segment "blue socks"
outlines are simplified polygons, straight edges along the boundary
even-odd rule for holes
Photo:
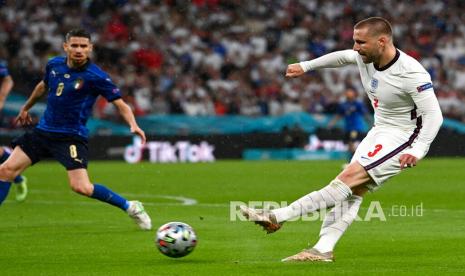
[[[112,191],[106,187],[102,185],[98,184],[94,184],[94,189],[93,193],[91,197],[110,204],[120,208],[121,209],[125,211],[129,208],[129,202],[124,198],[118,194]]]
[[[120,208],[125,211],[129,208],[129,203],[126,199],[115,193],[106,187],[102,185],[98,184],[94,184],[94,189],[93,193],[91,197],[110,204]],[[0,205],[6,198],[9,192],[10,187],[12,183],[8,182],[0,181]]]
[[[4,148],[3,154],[0,157],[0,163],[2,163],[6,161],[10,155],[10,153]],[[14,179],[13,183],[19,183],[23,181],[23,177],[20,175],[19,175]]]
[[[9,192],[9,191],[11,184],[12,183],[8,182],[0,181],[0,206],[6,198]]]

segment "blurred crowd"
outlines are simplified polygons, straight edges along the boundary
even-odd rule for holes
[[[49,57],[62,54],[63,35],[72,28],[83,27],[91,32],[94,45],[94,61],[110,74],[114,82],[118,84],[138,116],[149,114],[186,114],[191,116],[237,114],[250,116],[275,115],[297,111],[313,113],[332,113],[343,98],[343,91],[348,87],[357,88],[360,99],[364,96],[357,68],[352,66],[309,73],[306,77],[286,81],[284,74],[287,64],[302,60],[308,60],[332,51],[351,48],[354,23],[369,16],[384,16],[394,25],[394,42],[397,47],[420,61],[432,76],[439,101],[446,116],[465,121],[465,12],[465,1],[455,0],[446,1],[428,0],[405,1],[395,0],[340,1],[336,0],[261,0],[254,1],[238,0],[140,0],[136,1],[126,0],[53,0],[3,0],[0,5],[0,56],[8,61],[10,70],[16,82],[15,91],[28,95],[34,86],[42,77],[44,67]],[[112,119],[116,111],[103,100],[99,100],[95,110],[95,117]]]

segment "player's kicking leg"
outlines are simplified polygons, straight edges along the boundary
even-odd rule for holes
[[[128,213],[128,214],[142,230],[150,230],[152,227],[151,220],[140,201],[129,201],[120,195],[114,192],[103,185],[99,184],[92,184],[89,179],[86,169],[81,168],[81,169],[68,170],[69,183],[73,191],[86,196],[102,201],[117,207]]]
[[[350,187],[341,180],[336,178],[328,185],[322,189],[317,191],[314,191],[306,195],[295,201],[286,207],[275,209],[270,211],[258,210],[242,206],[241,211],[245,217],[264,228],[267,233],[272,233],[280,229],[282,224],[286,221],[303,215],[309,213],[317,211],[323,208],[328,208],[332,207],[337,203],[343,201],[353,194]]]
[[[351,198],[353,193],[351,190],[362,186],[372,180],[365,170],[358,162],[352,163],[327,186],[317,191],[312,192],[300,198],[286,207],[264,212],[260,210],[244,207],[241,208],[242,213],[251,220],[265,229],[269,233],[276,232],[285,221],[304,215],[308,213],[317,211],[323,208],[330,208]],[[322,252],[315,248],[309,248],[297,254],[284,259],[283,261],[332,261],[334,258],[332,251]],[[272,228],[277,225],[280,227]]]
[[[276,209],[270,211],[262,210],[258,210],[242,206],[241,211],[245,217],[264,228],[267,233],[272,233],[280,229],[282,224],[286,221],[303,215],[308,213],[317,211],[323,208],[329,208],[333,206],[338,202],[343,201],[350,196],[352,192],[349,186],[339,179],[334,179],[329,185],[320,190],[308,194],[287,206],[287,207]]]
[[[282,260],[284,262],[299,262],[303,261],[330,262],[334,261],[334,256],[333,252],[335,246],[344,233],[356,218],[362,202],[363,196],[368,190],[366,187],[353,188],[353,195],[346,200],[332,208],[325,216],[320,232],[320,237],[317,243],[312,247],[304,250],[294,255],[288,257]]]

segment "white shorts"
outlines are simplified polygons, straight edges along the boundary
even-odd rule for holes
[[[379,127],[373,127],[368,133],[366,137],[360,143],[355,152],[351,162],[358,161],[365,169],[375,183],[373,184],[367,184],[369,189],[374,190],[380,187],[380,185],[393,176],[397,175],[401,171],[399,159],[401,155],[415,143],[419,130],[419,128],[409,131],[407,131],[395,128]]]

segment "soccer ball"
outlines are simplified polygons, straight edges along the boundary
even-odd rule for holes
[[[180,222],[170,222],[163,225],[158,229],[155,242],[157,247],[161,253],[169,257],[176,258],[182,257],[187,255],[191,253],[194,249],[197,243],[197,238],[195,233],[191,226],[187,224]]]

